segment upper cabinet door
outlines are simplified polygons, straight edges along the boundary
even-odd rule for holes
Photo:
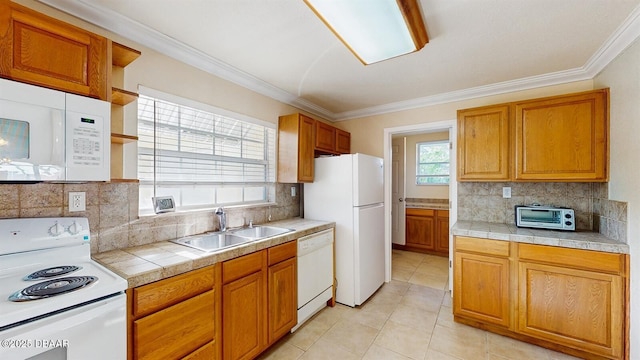
[[[608,159],[608,89],[584,93],[522,102],[514,104],[515,112],[515,179],[531,181],[608,181],[607,163]]]
[[[332,126],[319,121],[315,121],[316,128],[315,149],[332,153],[336,152],[336,129]]]
[[[503,104],[494,106],[462,110],[458,110],[458,181],[503,181],[510,179],[510,135],[509,104]]]
[[[337,128],[335,129],[336,133],[336,151],[341,154],[349,154],[350,152],[350,133]]]
[[[7,15],[0,16],[0,76],[15,80],[109,101],[111,92],[108,88],[108,71],[112,68],[108,58],[107,39],[103,37],[38,13],[32,10],[8,1],[1,1],[0,6],[0,13]]]

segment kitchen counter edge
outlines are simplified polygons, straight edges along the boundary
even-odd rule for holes
[[[168,241],[161,241],[149,244],[93,254],[91,258],[128,281],[128,288],[133,288],[208,266],[245,255],[294,240],[307,235],[335,227],[335,222],[331,222],[296,218],[260,224],[294,229],[294,232],[248,243],[216,252],[205,252]]]
[[[562,231],[538,229],[519,228],[512,224],[495,223],[476,221],[458,221],[451,227],[451,233],[455,236],[464,236],[495,240],[499,240],[533,244],[579,249],[589,250],[613,253],[629,254],[629,245],[609,238],[599,233],[587,231]]]

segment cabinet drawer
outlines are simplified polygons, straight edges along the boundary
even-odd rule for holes
[[[182,360],[213,360],[217,359],[215,347],[215,341],[212,341],[203,346],[185,357],[182,358]]]
[[[449,210],[436,210],[437,217],[440,218],[449,218]]]
[[[571,267],[615,274],[622,274],[624,271],[624,254],[607,253],[596,251],[576,249],[562,248],[549,246],[525,244],[519,244],[519,256],[520,260],[528,260],[545,263],[561,265],[565,267]]]
[[[222,275],[223,283],[225,284],[248,275],[262,270],[264,262],[266,261],[266,251],[259,251],[238,258],[226,261],[222,265]]]
[[[455,250],[458,251],[475,252],[497,256],[508,257],[510,254],[510,242],[506,241],[492,240],[468,237],[456,236],[455,239]]]
[[[214,340],[215,328],[215,291],[212,290],[133,322],[133,336],[134,340],[133,353],[135,359],[176,359],[187,355],[204,345]]]
[[[407,208],[406,211],[406,215],[417,216],[434,216],[435,214],[435,210],[431,209],[408,208]]]
[[[291,241],[290,242],[269,248],[268,251],[268,265],[270,266],[278,263],[285,260],[296,256],[297,252],[297,241]]]
[[[211,290],[214,286],[214,266],[209,267],[173,277],[140,287],[132,289],[132,314],[134,318],[141,317],[175,304],[199,294]]]

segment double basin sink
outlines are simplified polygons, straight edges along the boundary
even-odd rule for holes
[[[244,228],[220,232],[214,232],[191,236],[174,240],[172,242],[194,248],[202,251],[211,252],[236,246],[246,243],[264,239],[295,231],[291,229],[269,226],[254,226],[252,227]]]

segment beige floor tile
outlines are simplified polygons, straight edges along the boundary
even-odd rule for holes
[[[516,340],[503,336],[491,333],[487,333],[487,340],[488,352],[493,355],[498,355],[506,358],[510,358],[522,360],[535,360],[548,359],[548,350],[541,347]]]
[[[437,319],[437,313],[426,311],[418,307],[402,304],[401,303],[391,315],[389,319],[397,323],[412,327],[420,331],[421,333],[428,334],[432,333],[434,327]]]
[[[403,298],[402,303],[418,307],[424,310],[436,313],[439,312],[444,296],[444,291],[427,287],[412,284]]]
[[[368,308],[358,308],[353,311],[349,312],[342,317],[345,319],[352,321],[374,328],[378,330],[382,329],[390,314],[375,311]]]
[[[352,360],[357,360],[362,358],[359,356],[346,350],[340,346],[336,346],[336,345],[323,339],[320,339],[309,348],[300,358],[302,360],[325,360],[329,359]]]
[[[433,274],[414,273],[408,281],[410,283],[429,287],[445,291],[445,288],[448,284],[448,276],[444,276]]]
[[[430,334],[423,334],[411,327],[397,323],[393,321],[387,321],[387,322],[376,339],[375,344],[382,347],[413,359],[420,360],[424,359],[430,342]]]
[[[362,359],[365,360],[411,360],[407,357],[377,345],[373,344]]]
[[[392,268],[394,269],[415,271],[421,264],[421,262],[415,260],[407,259],[398,259],[394,261],[392,261]]]
[[[285,341],[280,341],[273,346],[266,352],[257,359],[262,360],[295,360],[299,358],[304,354],[303,350],[290,344]]]
[[[301,327],[285,340],[288,343],[301,349],[306,351],[328,331],[332,325],[328,325],[327,323],[321,321],[317,321],[318,315],[309,320]],[[329,309],[326,308],[319,313],[321,314]]]
[[[378,291],[378,293],[389,293],[401,296],[404,296],[409,288],[411,287],[411,284],[403,281],[395,281],[393,280],[388,283],[384,283],[382,287]]]
[[[362,356],[366,353],[370,345],[372,344],[378,333],[378,329],[373,328],[359,323],[343,319],[326,332],[321,339],[333,344],[341,346],[348,351],[357,355]]]
[[[451,328],[453,328],[456,326],[463,326],[463,325],[455,323],[452,308],[442,306],[438,314],[437,323],[439,325]]]
[[[446,291],[446,293],[443,299],[443,301],[442,305],[448,307],[453,307],[453,300],[452,295],[450,291]]]
[[[549,359],[552,360],[578,360],[582,358],[575,357],[567,354],[556,352],[552,350],[547,350],[549,354]]]
[[[449,355],[447,355],[431,349],[429,349],[426,356],[425,360],[458,360],[460,359]]]
[[[486,332],[481,330],[466,326],[451,328],[439,325],[436,325],[433,332],[430,349],[465,360],[485,360],[487,355]]]
[[[392,279],[396,281],[402,281],[406,282],[413,276],[414,272],[415,271],[397,269],[393,268],[395,269],[392,269]]]

